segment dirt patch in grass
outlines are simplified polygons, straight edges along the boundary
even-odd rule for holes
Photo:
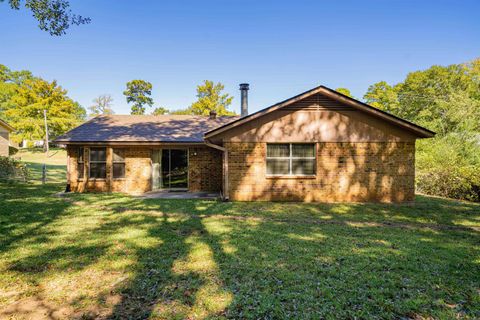
[[[73,314],[73,310],[69,305],[57,306],[38,297],[35,296],[22,299],[11,304],[5,308],[0,310],[0,319],[37,319],[41,320],[48,319],[65,319]]]
[[[73,307],[75,301],[65,302],[61,304],[50,301],[41,295],[35,295],[18,300],[4,308],[0,310],[0,319],[18,319],[39,320],[74,319],[82,320],[93,319],[106,319],[110,317],[113,311],[115,306],[121,302],[122,296],[118,294],[111,293],[106,296],[101,296],[99,304],[91,306],[86,309],[78,308]]]

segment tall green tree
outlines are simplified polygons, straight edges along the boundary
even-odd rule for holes
[[[7,106],[2,110],[6,120],[16,128],[16,132],[12,137],[15,141],[19,142],[24,139],[33,140],[40,140],[44,138],[45,134],[43,119],[43,110],[47,110],[47,114],[49,130],[49,134],[53,138],[77,126],[85,120],[86,112],[79,104],[71,99],[67,95],[67,91],[60,87],[55,81],[49,82],[39,78],[35,78],[26,80],[15,89],[15,93],[9,101]]]
[[[176,115],[192,115],[192,112],[190,108],[186,108],[182,109],[179,109],[170,111],[169,114]]]
[[[398,98],[398,87],[389,85],[386,81],[381,81],[374,84],[369,87],[367,92],[364,96],[364,100],[369,104],[377,108],[381,109],[390,113],[395,114],[401,117],[401,110]]]
[[[16,84],[11,82],[11,77],[10,75],[11,71],[5,66],[0,64],[0,119],[5,117],[3,114],[5,109],[6,109],[11,98],[15,94],[15,90],[17,86]]]
[[[392,85],[382,81],[370,86],[364,97],[365,101],[376,107],[426,127],[436,132],[436,137],[432,139],[419,140],[416,145],[417,149],[416,155],[417,187],[420,191],[431,194],[469,200],[480,201],[480,58],[467,63],[444,66],[433,66],[425,70],[412,72],[402,82]]]
[[[26,70],[17,71],[13,71],[4,65],[0,64],[0,82],[12,83],[17,84],[21,84],[24,80],[33,78],[33,76],[31,72]]]
[[[341,87],[334,90],[342,94],[351,98],[353,97],[349,89]]]
[[[35,79],[31,72],[25,70],[17,71],[13,71],[4,65],[0,64],[0,118],[6,118],[3,114],[6,109],[11,107],[12,103],[11,102],[12,97],[16,94],[17,90],[22,83],[26,80],[31,79]]]
[[[106,95],[101,95],[96,98],[93,101],[93,106],[92,104],[89,108],[90,112],[90,117],[94,117],[100,115],[109,115],[114,114],[114,112],[112,108],[113,100],[114,99],[110,96],[112,95],[104,94]]]
[[[23,6],[32,12],[33,16],[38,22],[38,26],[41,30],[49,32],[53,36],[60,36],[65,34],[67,29],[72,25],[76,25],[87,24],[91,22],[90,18],[75,14],[70,9],[70,2],[66,0],[7,0],[7,1],[12,9],[19,10]],[[5,2],[5,0],[0,0],[0,2]]]
[[[217,115],[221,116],[224,115],[234,115],[236,114],[228,109],[233,99],[228,93],[223,93],[224,87],[223,83],[215,83],[209,80],[205,80],[201,85],[197,86],[197,96],[198,100],[191,105],[188,109],[190,114],[199,115],[209,115],[210,111],[216,111]]]
[[[157,109],[156,107],[152,113],[152,115],[162,115],[169,114],[170,112],[167,108],[161,107],[157,107]]]
[[[480,97],[480,79],[477,69],[479,59],[467,64],[456,64],[448,66],[433,66],[426,70],[409,73],[404,81],[394,85],[390,85],[383,81],[370,86],[364,97],[366,102],[386,111],[428,127],[443,136],[451,132],[458,131],[458,128],[469,126],[471,130],[479,130],[478,126],[473,125],[471,121],[480,123],[477,105]]]
[[[152,107],[153,103],[153,99],[150,97],[152,92],[152,83],[142,80],[133,80],[127,83],[127,89],[123,93],[126,97],[127,103],[133,103],[131,110],[131,115],[141,115],[145,114],[145,105]]]

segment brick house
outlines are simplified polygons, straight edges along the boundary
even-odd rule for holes
[[[14,128],[4,121],[0,119],[0,156],[4,156],[5,157],[9,156],[10,139],[9,138],[10,133],[14,130]]]
[[[156,190],[219,191],[225,199],[245,201],[259,200],[340,202],[345,201],[376,201],[391,202],[412,201],[414,197],[414,177],[415,139],[434,137],[433,132],[341,94],[323,85],[252,114],[247,114],[247,84],[242,84],[242,117],[190,116],[165,115],[161,116],[99,116],[57,138],[56,142],[68,145],[68,184],[73,192],[89,191],[139,193]]]

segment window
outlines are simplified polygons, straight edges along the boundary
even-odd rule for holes
[[[106,178],[106,148],[90,148],[90,168],[89,177],[92,178],[98,178],[102,179]]]
[[[77,150],[77,175],[79,179],[82,179],[84,176],[84,149],[83,147],[79,147]]]
[[[338,167],[341,168],[346,168],[347,166],[347,160],[345,156],[340,156],[338,159]]]
[[[315,175],[316,170],[315,159],[315,144],[267,144],[267,156],[266,160],[267,166],[267,175],[276,176],[308,176]]]
[[[124,150],[122,149],[113,149],[113,178],[115,179],[124,178],[125,176],[125,159]]]

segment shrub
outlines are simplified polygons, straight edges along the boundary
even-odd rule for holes
[[[480,172],[474,167],[443,167],[439,168],[432,168],[431,170],[424,172],[420,172],[417,176],[417,187],[418,191],[429,194],[464,200],[475,201],[480,201]]]
[[[11,180],[20,180],[27,181],[29,178],[29,171],[26,164],[12,158],[0,156],[0,179]]]
[[[474,201],[480,201],[480,145],[476,135],[469,136],[465,135],[451,134],[446,136],[417,142],[418,147],[416,163],[417,171],[417,190],[424,193],[458,199]]]
[[[12,156],[16,154],[17,152],[18,154],[19,149],[17,147],[9,146],[9,155]]]

